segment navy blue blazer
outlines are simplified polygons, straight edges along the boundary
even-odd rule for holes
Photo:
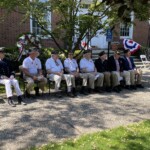
[[[136,67],[134,63],[134,61],[132,57],[129,57],[131,64],[132,68],[131,69],[128,61],[126,57],[124,55],[123,57],[123,69],[126,70],[126,71],[135,69]]]
[[[110,56],[108,59],[108,65],[109,71],[117,71],[116,63],[114,57],[115,56]],[[118,59],[120,67],[120,72],[124,71],[123,70],[123,62],[122,58],[120,58]]]
[[[4,75],[8,77],[12,76],[10,75],[15,75],[14,70],[12,66],[12,64],[9,60],[4,58],[3,60],[0,60],[0,79],[2,75]]]
[[[108,60],[104,60],[102,63],[102,60],[99,58],[95,60],[95,66],[98,72],[102,73],[103,72],[109,71],[108,66]]]

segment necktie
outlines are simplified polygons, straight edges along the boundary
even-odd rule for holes
[[[132,65],[130,59],[131,58],[127,58],[129,65],[130,69],[132,69]]]

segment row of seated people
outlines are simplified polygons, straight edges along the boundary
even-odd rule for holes
[[[59,91],[61,80],[64,79],[67,85],[67,90],[68,96],[72,97],[76,97],[76,90],[75,79],[80,77],[82,79],[82,86],[81,93],[84,94],[91,93],[95,90],[98,92],[102,92],[105,88],[109,93],[112,89],[117,92],[121,91],[120,90],[120,81],[123,77],[125,80],[127,90],[128,89],[136,89],[135,82],[135,74],[137,78],[137,87],[144,88],[141,84],[141,71],[137,71],[134,64],[133,60],[130,56],[130,51],[126,49],[124,58],[120,58],[120,53],[116,51],[113,56],[112,56],[107,60],[105,52],[101,52],[99,55],[99,59],[95,60],[95,65],[91,57],[91,51],[86,50],[83,55],[83,58],[80,60],[79,67],[75,59],[73,59],[73,53],[69,51],[68,58],[64,62],[64,67],[58,56],[58,51],[52,51],[51,56],[46,62],[45,65],[47,72],[47,76],[50,80],[55,81],[55,92]],[[22,65],[23,69],[24,77],[27,82],[26,95],[29,97],[34,85],[34,82],[37,81],[39,82],[38,86],[35,90],[37,95],[39,91],[39,87],[44,92],[47,81],[47,78],[43,76],[42,72],[42,68],[41,61],[37,58],[39,54],[36,48],[31,48],[29,51],[29,57],[25,58]],[[14,87],[18,96],[18,104],[24,104],[22,97],[22,93],[19,87],[18,81],[16,80],[11,68],[8,60],[4,58],[4,49],[0,49],[0,83],[5,85],[7,97],[8,97],[8,102],[11,106],[15,106],[15,105],[12,99],[12,93],[11,86],[15,86]],[[64,68],[65,68],[66,73],[63,72]],[[58,97],[61,97],[61,95],[57,94]],[[87,91],[88,86],[88,93]],[[80,72],[79,70],[80,67]]]

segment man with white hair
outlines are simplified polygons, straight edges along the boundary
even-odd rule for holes
[[[15,77],[15,73],[12,66],[11,62],[7,59],[5,57],[5,53],[4,48],[0,48],[0,84],[4,84],[5,85],[6,93],[8,100],[8,104],[12,106],[13,107],[15,107],[16,106],[12,99],[13,94],[12,91],[11,86],[13,86],[15,90],[18,97],[18,104],[22,104],[24,105],[27,103],[24,103],[22,97],[22,93],[19,86],[18,82]]]
[[[60,84],[63,78],[66,82],[67,86],[67,95],[70,97],[74,97],[73,93],[72,92],[72,87],[71,76],[68,74],[64,74],[63,66],[61,61],[60,60],[58,55],[58,51],[54,51],[56,50],[52,51],[51,56],[51,58],[47,59],[46,63],[45,64],[48,76],[50,80],[55,81],[55,92],[58,92],[60,87]],[[57,95],[56,95],[58,98],[63,97],[59,94],[61,93],[57,93]]]
[[[101,73],[97,72],[97,70],[93,61],[91,58],[91,50],[85,50],[84,53],[83,57],[80,61],[80,69],[81,73],[86,73],[87,76],[89,81],[89,92],[92,93],[94,92],[94,90],[101,93],[103,91],[102,87],[103,89],[103,83],[104,75]]]
[[[37,58],[39,54],[38,49],[34,47],[29,49],[29,55],[28,57],[24,59],[22,67],[22,70],[24,74],[24,77],[27,82],[26,96],[29,97],[30,97],[30,93],[32,90],[35,82],[38,82],[38,87],[35,87],[35,92],[38,97],[39,93],[39,88],[44,92],[47,81],[47,80],[43,75],[42,71],[42,67],[40,59]]]

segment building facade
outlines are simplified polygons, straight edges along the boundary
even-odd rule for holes
[[[10,15],[5,18],[4,19],[1,23],[0,21],[0,47],[12,47],[16,45],[16,42],[20,34],[25,33],[36,33],[36,34],[40,33],[40,29],[34,20],[29,19],[24,22],[22,22],[22,20],[23,16],[20,14],[16,12],[12,12]],[[148,22],[140,21],[136,20],[133,16],[132,20],[133,19],[135,24],[129,27],[127,27],[122,24],[116,26],[113,33],[113,41],[122,41],[122,39],[127,38],[132,39],[137,42],[143,46],[147,46],[148,36],[149,26],[150,26]],[[106,38],[105,34],[97,34],[97,36],[93,37],[90,43],[91,43],[91,46],[103,49],[107,48],[108,44],[106,40]],[[56,46],[52,40],[51,38],[47,38],[43,37],[42,39],[42,43],[44,47],[53,47],[55,48]],[[59,16],[51,13],[47,16],[47,19],[50,19],[52,24],[50,30],[53,30],[54,27],[59,18]],[[0,17],[1,15],[6,13],[5,10],[0,9]],[[82,14],[87,13],[87,10],[85,9],[84,8],[81,12]],[[62,42],[60,41],[59,41],[60,43]],[[97,31],[100,32],[102,31]]]

